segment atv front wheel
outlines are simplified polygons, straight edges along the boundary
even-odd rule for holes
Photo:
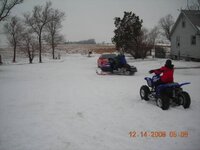
[[[163,109],[164,110],[170,109],[169,108],[170,102],[169,98],[165,95],[161,96],[156,100],[156,102],[157,106]]]
[[[185,91],[181,92],[178,96],[178,100],[180,104],[181,105],[186,109],[190,107],[191,101],[189,94],[186,92]]]
[[[150,93],[150,90],[148,86],[144,85],[140,88],[140,93],[141,99],[143,99],[147,101],[149,100],[149,97],[148,97]]]

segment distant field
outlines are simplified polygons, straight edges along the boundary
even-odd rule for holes
[[[88,54],[89,51],[91,51],[94,53],[100,54],[103,53],[112,53],[116,51],[115,47],[114,45],[110,45],[94,44],[61,44],[63,45],[58,45],[56,49],[55,54],[56,55],[60,54],[61,56],[61,57],[67,54],[75,54],[77,53],[85,55]],[[9,47],[7,48],[0,48],[0,55],[2,56],[2,60],[4,63],[8,63],[12,61],[13,53],[13,49]],[[47,45],[44,45],[43,47],[43,51],[42,55],[45,56],[49,56],[47,57],[51,58],[51,47]],[[16,58],[17,60],[22,58],[26,59],[26,57],[24,53],[18,49]],[[37,51],[36,54],[37,56]]]
[[[116,50],[114,45],[109,45],[93,44],[69,44],[65,45],[60,45],[56,48],[62,51],[63,51],[63,50],[67,52],[65,53],[77,53],[86,54],[90,51],[95,52],[93,53],[98,53],[102,54],[100,53],[111,52],[115,52]]]

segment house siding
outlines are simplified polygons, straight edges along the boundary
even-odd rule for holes
[[[180,57],[183,58],[191,58],[200,59],[200,35],[196,35],[197,32],[193,26],[189,21],[183,14],[178,21],[178,22],[174,31],[172,35],[171,36],[171,53],[172,57],[176,57],[175,56],[178,58]],[[191,38],[192,36],[196,36],[196,44],[194,45],[191,44]],[[180,45],[181,46],[177,47],[177,41],[176,43],[177,37],[181,38],[180,39]],[[185,22],[185,26],[183,29],[182,25],[182,21],[184,20]]]

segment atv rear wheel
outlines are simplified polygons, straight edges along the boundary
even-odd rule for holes
[[[190,107],[191,101],[189,94],[186,92],[185,91],[181,92],[178,96],[178,100],[180,104],[181,105],[186,109]]]
[[[163,109],[164,110],[170,109],[169,108],[170,102],[169,98],[165,95],[161,96],[156,100],[156,102],[157,106]]]
[[[148,86],[144,85],[140,88],[140,93],[141,99],[143,99],[147,101],[149,100],[149,97],[148,97],[150,93],[150,90]]]

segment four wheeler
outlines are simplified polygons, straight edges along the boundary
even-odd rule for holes
[[[143,85],[140,89],[140,93],[141,99],[143,99],[147,101],[150,100],[155,100],[157,105],[164,110],[166,110],[169,108],[170,104],[173,104],[178,106],[181,105],[186,109],[190,107],[191,100],[189,95],[187,92],[183,91],[182,86],[185,85],[190,84],[190,82],[180,83],[182,84],[176,83],[172,83],[156,85],[156,80],[157,82],[160,78],[160,76],[159,75],[155,75],[151,78],[147,77],[145,77],[146,82],[147,80],[147,85]]]

